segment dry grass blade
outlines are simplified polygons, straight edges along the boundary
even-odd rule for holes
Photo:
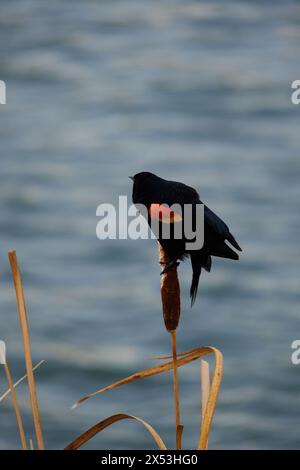
[[[26,368],[28,379],[29,392],[31,401],[33,418],[39,451],[44,449],[44,443],[39,412],[38,402],[33,371],[32,364],[31,349],[27,315],[26,308],[23,286],[16,253],[15,251],[10,251],[8,254],[15,287],[17,303],[18,307],[23,344]]]
[[[152,360],[158,361],[172,359],[173,356],[169,355],[165,356],[156,356],[145,359],[154,361]],[[199,347],[188,351],[186,351],[182,353],[177,353],[177,358],[185,357],[187,354],[191,354],[199,351],[200,348]],[[212,352],[208,352],[204,355],[210,354]],[[204,348],[208,348],[206,347],[201,347]]]
[[[206,360],[201,360],[200,371],[201,369],[201,427],[202,427],[204,420],[205,416],[205,412],[209,396],[210,390],[210,381],[209,364]]]
[[[18,401],[13,384],[9,367],[6,361],[4,365],[4,366],[7,379],[10,390],[11,398],[15,412],[19,430],[20,438],[23,450],[27,450],[27,445],[26,440],[21,413]]]
[[[205,415],[205,411],[208,400],[210,389],[210,383],[209,366],[208,362],[204,360],[201,360],[201,366],[200,364],[201,370],[201,399],[202,419],[202,423]]]
[[[213,416],[217,401],[222,378],[223,366],[223,357],[221,352],[216,348],[209,346],[204,346],[178,355],[176,363],[178,368],[209,354],[213,353],[215,357],[215,366],[209,395],[202,422],[198,443],[197,450],[205,450],[207,447],[208,439],[211,427]],[[72,408],[74,408],[85,401],[103,392],[114,389],[128,383],[147,377],[163,373],[172,369],[174,365],[173,361],[172,361],[140,371],[99,390],[78,400]]]
[[[204,416],[202,422],[201,430],[198,443],[197,450],[206,450],[208,445],[208,440],[214,413],[219,393],[222,378],[223,368],[223,357],[221,352],[215,348],[210,348],[213,350],[215,357],[215,364],[213,376],[209,395],[205,410]]]
[[[13,384],[13,388],[15,388],[27,378],[27,374],[24,374],[18,381]],[[5,399],[10,393],[10,389],[7,390],[7,391],[3,393],[0,397],[0,403],[5,400]],[[34,366],[32,370],[34,371],[39,367],[46,361],[44,360],[42,360]]]
[[[174,363],[173,361],[162,364],[137,372],[118,381],[110,385],[100,389],[90,394],[83,397],[76,402],[71,408],[74,409],[85,401],[97,395],[106,391],[111,390],[131,382],[148,377],[162,373],[173,369]],[[202,347],[177,356],[181,358],[177,360],[177,367],[181,366],[198,359],[200,357],[211,353],[213,348],[209,347]]]
[[[111,390],[131,382],[148,377],[162,373],[173,369],[173,361],[162,364],[137,372],[118,381],[108,386],[102,388],[90,394],[83,397],[76,402],[72,407],[73,409],[89,399],[97,395],[106,391]],[[214,352],[215,348],[209,347],[202,347],[191,350],[185,353],[178,354],[177,359],[177,367],[180,367],[193,361],[201,357]],[[168,356],[167,359],[169,359],[173,356]]]
[[[150,434],[160,450],[165,450],[167,449],[163,441],[159,435],[151,425],[142,419],[135,416],[121,413],[118,413],[107,418],[90,428],[86,431],[68,445],[66,446],[64,450],[77,450],[96,435],[103,430],[116,422],[127,419],[134,420],[142,424],[147,430]]]

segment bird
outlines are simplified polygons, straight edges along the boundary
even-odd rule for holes
[[[195,189],[183,183],[164,179],[150,172],[140,172],[132,176],[128,177],[133,181],[132,200],[135,205],[142,204],[147,208],[147,220],[150,226],[152,219],[159,217],[160,224],[166,220],[169,214],[169,224],[175,226],[176,223],[183,223],[183,220],[178,213],[171,212],[167,213],[164,205],[170,206],[177,204],[182,207],[186,204],[190,204],[193,209],[198,204],[204,204],[204,242],[201,249],[187,250],[184,235],[179,239],[175,239],[174,234],[174,226],[169,239],[162,238],[161,231],[155,235],[168,256],[170,261],[161,273],[165,273],[179,265],[179,261],[183,261],[188,257],[190,257],[192,268],[192,280],[190,288],[191,307],[195,302],[202,268],[208,272],[211,272],[212,262],[212,257],[217,257],[238,260],[240,255],[234,250],[243,251],[230,231],[225,222],[202,202],[198,193]],[[227,241],[232,247],[228,246]]]

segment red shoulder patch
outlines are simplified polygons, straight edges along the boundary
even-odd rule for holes
[[[156,203],[152,203],[150,207],[150,218],[153,220],[158,220],[164,223],[168,223],[181,222],[182,220],[182,216],[180,213],[173,211],[167,206],[162,204],[162,205]]]

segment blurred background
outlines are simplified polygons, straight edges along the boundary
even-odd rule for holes
[[[198,189],[202,199],[228,223],[244,251],[239,262],[215,259],[211,274],[203,273],[196,304],[191,311],[188,292],[191,278],[189,261],[179,267],[182,287],[182,314],[178,337],[181,352],[208,343],[221,349],[225,359],[224,378],[210,441],[210,448],[232,449],[299,448],[300,398],[300,366],[291,365],[291,342],[299,337],[299,236],[300,160],[299,108],[291,103],[291,82],[299,78],[300,3],[296,0],[276,1],[116,0],[0,1],[0,78],[7,84],[7,104],[0,107],[1,170],[0,175],[0,237],[1,255],[0,292],[1,338],[7,342],[8,357],[15,380],[25,371],[14,291],[7,256],[8,249],[16,249],[20,261],[26,293],[34,362],[45,359],[46,363],[36,374],[43,428],[47,448],[60,449],[87,428],[111,414],[122,411],[147,419],[161,434],[169,447],[174,447],[174,426],[171,373],[137,382],[96,397],[72,412],[69,407],[80,397],[151,364],[145,358],[170,353],[170,339],[163,326],[160,300],[157,249],[155,240],[126,241],[96,239],[96,207],[103,202],[117,203],[119,194],[131,196],[131,183],[127,176],[146,169],[166,178],[180,180]],[[198,438],[199,368],[196,364],[180,369],[184,449],[194,449]],[[87,447],[97,449],[132,449],[154,448],[147,433],[133,422],[122,422],[101,433]],[[9,399],[0,408],[0,449],[20,447],[15,418]],[[24,383],[18,389],[28,437],[34,437],[28,398]],[[0,393],[7,389],[3,371],[0,376]]]

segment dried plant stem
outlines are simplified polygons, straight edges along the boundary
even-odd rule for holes
[[[99,394],[119,387],[131,382],[155,375],[160,374],[173,369],[174,364],[173,361],[168,362],[137,372],[118,381],[108,386],[102,388],[81,398],[77,401],[76,401],[72,407],[74,409],[83,403]],[[177,368],[194,361],[203,356],[213,353],[215,354],[216,360],[220,355],[220,359],[218,362],[218,375],[221,379],[222,371],[222,362],[221,364],[222,355],[220,351],[213,347],[209,346],[205,346],[197,348],[178,354],[177,355]],[[158,357],[154,360],[165,360],[172,359],[171,355],[163,357]]]
[[[151,436],[160,450],[167,450],[167,449],[161,437],[151,425],[145,421],[140,418],[135,416],[122,413],[118,413],[107,418],[90,428],[69,444],[63,450],[76,450],[87,442],[104,429],[110,426],[116,422],[123,420],[133,420],[138,422],[144,426]]]
[[[173,369],[173,378],[174,400],[175,411],[176,427],[176,448],[181,450],[181,444],[183,428],[180,421],[180,410],[179,387],[178,377],[177,358],[177,353],[176,334],[176,330],[170,331],[172,342],[172,348],[173,364],[174,362]]]
[[[171,334],[172,346],[173,370],[174,407],[175,409],[176,431],[176,448],[181,450],[181,440],[183,429],[183,427],[180,422],[180,410],[179,387],[178,379],[177,358],[176,331],[179,323],[180,315],[180,286],[176,266],[172,268],[172,269],[161,275],[160,287],[161,293],[163,316],[167,331]],[[163,248],[159,243],[159,260],[163,269],[171,260]]]
[[[206,360],[201,360],[200,364],[201,376],[201,412],[202,410],[201,417],[201,428],[202,428],[204,421],[206,408],[210,392],[210,379],[209,364]],[[208,438],[206,448],[207,450],[208,444]]]
[[[197,450],[206,450],[208,439],[212,423],[214,413],[217,402],[222,377],[223,363],[222,353],[216,348],[209,346],[203,346],[178,354],[176,364],[177,368],[181,367],[209,354],[213,353],[215,357],[215,363],[209,395],[198,440]],[[72,408],[74,408],[93,397],[99,394],[116,388],[131,382],[166,372],[174,368],[174,362],[172,359],[171,361],[137,372],[97,391],[83,397],[74,404]],[[73,445],[74,441],[65,449],[74,449]],[[168,356],[163,358],[155,358],[166,360],[174,358]],[[100,430],[104,428],[103,425],[103,421],[96,426],[101,426]],[[82,435],[77,439],[81,442]],[[87,442],[88,438],[84,441]],[[109,420],[114,417],[110,417]]]
[[[172,369],[173,373],[174,406],[175,410],[176,430],[176,449],[181,449],[181,443],[183,428],[180,417],[180,406],[179,391],[178,368],[209,354],[213,353],[215,357],[215,367],[213,372],[211,388],[210,385],[208,364],[204,360],[201,366],[202,385],[202,390],[201,394],[203,399],[201,425],[197,446],[197,450],[206,450],[213,417],[218,397],[222,377],[223,363],[222,355],[220,351],[213,347],[205,346],[182,353],[177,354],[176,333],[180,317],[180,288],[176,266],[161,275],[161,292],[163,316],[165,325],[167,330],[171,335],[172,345],[172,356],[154,358],[160,360],[166,360],[171,359],[170,361],[135,373],[110,385],[100,389],[81,398],[72,406],[72,410],[84,402],[97,395],[106,391],[111,390],[131,382],[168,371]],[[117,421],[124,419],[135,419],[141,422],[145,427],[145,423],[138,418],[122,414],[118,414],[110,417],[91,428],[66,447],[65,450],[77,449],[106,427]],[[159,254],[160,264],[164,267],[171,261],[159,243]],[[158,436],[146,425],[146,427],[158,445],[160,449],[165,448],[163,443],[159,441]]]
[[[23,450],[27,450],[27,447],[24,429],[19,405],[13,384],[9,367],[7,363],[7,361],[4,365],[4,367],[7,379],[8,384],[10,388],[11,398],[14,408],[18,425],[21,442]]]
[[[37,439],[38,449],[40,450],[44,450],[44,443],[39,412],[38,402],[33,371],[32,362],[30,340],[27,315],[24,294],[22,282],[19,268],[16,253],[15,251],[10,251],[8,254],[15,287],[18,308],[19,314],[21,331],[23,340],[23,344],[26,368],[28,379],[29,391],[32,409],[34,425]]]
[[[209,369],[209,365],[207,361],[203,360],[201,360],[201,400],[202,418],[202,422],[203,420],[205,415],[205,411],[210,391],[210,382]]]
[[[210,348],[214,351],[215,357],[215,366],[209,393],[208,399],[206,404],[203,418],[201,428],[201,430],[198,442],[197,450],[206,450],[208,445],[209,434],[210,432],[212,421],[218,397],[221,383],[223,371],[223,357],[220,351],[215,348]]]

